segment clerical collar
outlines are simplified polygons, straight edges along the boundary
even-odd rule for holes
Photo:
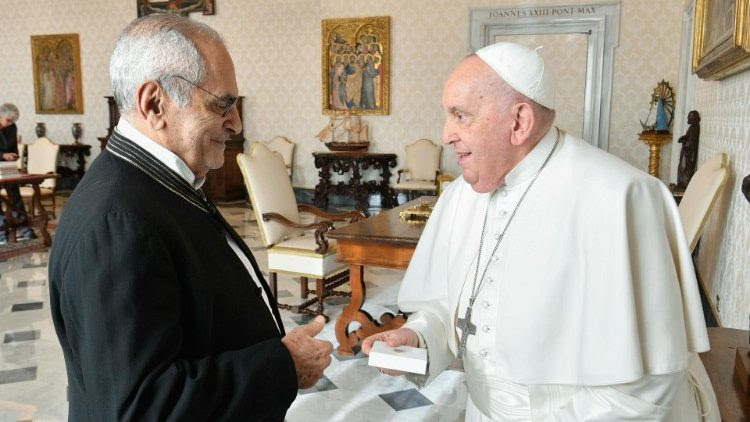
[[[171,151],[165,148],[142,133],[125,119],[121,117],[116,128],[120,134],[145,150],[170,169],[179,175],[189,184],[195,189],[200,189],[205,181],[205,177],[196,177],[192,171],[183,160]]]
[[[505,176],[504,184],[502,186],[510,188],[526,181],[537,173],[542,163],[547,158],[555,144],[556,139],[559,130],[553,125],[550,129],[531,151]],[[563,136],[562,131],[560,131],[560,136]]]

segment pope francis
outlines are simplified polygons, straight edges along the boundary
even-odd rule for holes
[[[469,394],[466,421],[681,421],[720,420],[714,394],[697,353],[709,348],[694,270],[676,206],[663,183],[554,126],[554,94],[552,78],[539,53],[515,44],[499,43],[484,48],[462,61],[445,84],[442,101],[446,118],[442,142],[452,146],[464,173],[440,197],[406,272],[399,295],[399,308],[411,314],[403,327],[366,338],[362,350],[368,354],[375,340],[427,348],[428,375],[414,378],[417,383],[430,382],[456,358],[463,360]]]

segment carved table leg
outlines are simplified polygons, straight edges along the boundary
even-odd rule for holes
[[[388,330],[397,328],[404,324],[405,320],[402,316],[394,316],[390,314],[386,314],[381,317],[382,325],[377,322],[365,311],[361,309],[365,299],[366,293],[364,278],[364,268],[360,265],[350,265],[350,283],[352,291],[351,300],[337,320],[335,328],[336,337],[339,343],[337,350],[341,355],[350,355],[354,354],[354,349],[361,340],[373,334]],[[349,332],[348,326],[352,321],[356,321],[360,323],[360,328],[353,332]]]

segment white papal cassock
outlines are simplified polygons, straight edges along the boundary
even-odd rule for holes
[[[401,310],[413,313],[405,324],[419,333],[429,356],[428,383],[455,358],[461,333],[456,327],[457,318],[464,316],[471,291],[484,215],[489,212],[479,275],[489,262],[487,275],[474,306],[472,321],[477,326],[476,335],[470,336],[463,360],[469,394],[466,420],[603,421],[628,420],[699,420],[698,412],[709,412],[709,420],[718,420],[713,391],[697,354],[709,348],[694,270],[676,206],[666,187],[658,180],[573,136],[562,134],[550,160],[522,202],[496,253],[492,255],[498,233],[502,232],[522,194],[554,146],[558,131],[554,127],[505,178],[505,183],[492,193],[477,194],[461,177],[451,183],[437,203],[406,272],[398,298]],[[695,392],[702,398],[697,410]]]

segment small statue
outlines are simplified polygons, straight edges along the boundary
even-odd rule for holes
[[[678,168],[677,183],[674,187],[678,190],[685,190],[689,182],[696,170],[700,132],[700,114],[695,110],[689,112],[687,120],[689,127],[685,134],[678,138],[678,142],[682,144]]]

